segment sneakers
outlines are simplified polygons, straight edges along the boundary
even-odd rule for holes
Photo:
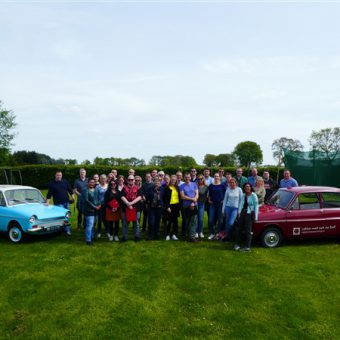
[[[99,232],[97,235],[98,240],[100,237],[101,239],[101,234]]]
[[[246,247],[243,248],[239,251],[244,252],[250,252],[251,251],[250,248]]]
[[[85,243],[89,246],[93,246],[93,242],[88,242],[88,241]]]
[[[214,234],[210,234],[208,238],[209,240],[213,240],[214,238]]]
[[[106,234],[109,239],[111,235],[109,234],[111,233],[106,233]]]
[[[198,233],[195,233],[195,237],[197,240],[198,237]]]
[[[170,240],[170,236],[168,234],[166,237],[166,241],[169,241]]]
[[[240,246],[236,244],[234,246],[234,250],[236,251],[240,250]]]
[[[172,240],[173,240],[177,241],[178,239],[176,235],[174,235],[172,236]]]
[[[119,238],[116,234],[116,236],[114,236],[114,240],[117,242],[119,242]]]
[[[199,237],[203,239],[204,238],[204,234],[201,232],[199,235]]]
[[[71,233],[72,232],[68,231],[65,233],[69,236],[71,236]]]
[[[113,241],[114,239],[112,235],[110,235],[109,240],[109,241]]]

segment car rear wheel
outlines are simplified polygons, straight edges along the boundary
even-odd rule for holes
[[[272,228],[268,228],[262,233],[261,238],[261,242],[264,247],[269,248],[274,248],[280,246],[283,240],[283,238],[282,234],[280,230],[274,227],[270,227]]]
[[[22,241],[24,238],[24,234],[20,226],[16,223],[10,226],[8,230],[8,236],[11,242],[12,241],[14,243],[18,243]]]

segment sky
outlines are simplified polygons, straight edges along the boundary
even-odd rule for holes
[[[17,129],[12,151],[29,150],[47,154],[54,158],[75,159],[79,162],[100,157],[143,158],[147,163],[153,155],[191,155],[201,165],[205,154],[230,153],[241,141],[254,141],[260,145],[264,156],[263,164],[275,164],[270,144],[279,137],[298,138],[309,151],[308,139],[312,131],[340,125],[340,2],[204,2],[186,1],[168,2],[138,1],[124,2],[58,1],[16,2],[0,1],[0,98],[5,108],[13,110],[16,116]]]

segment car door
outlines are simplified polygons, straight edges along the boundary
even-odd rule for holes
[[[329,236],[333,236],[340,235],[340,192],[323,192],[321,195],[321,200],[324,219],[325,234]]]
[[[321,206],[320,201],[320,197],[318,193],[312,192],[306,193],[299,193],[289,209],[288,209],[286,213],[287,229],[288,235],[292,238],[311,238],[316,237],[323,236],[325,232],[324,228],[324,212]]]
[[[0,231],[3,232],[7,231],[7,225],[8,221],[7,214],[7,209],[5,199],[3,194],[0,190]]]

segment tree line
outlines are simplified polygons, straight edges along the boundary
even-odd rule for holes
[[[8,110],[3,107],[3,103],[0,100],[0,165],[19,165],[34,164],[57,165],[78,165],[78,161],[74,159],[53,158],[48,155],[32,151],[23,150],[19,151],[11,152],[11,148],[15,137],[16,117],[12,110]],[[209,167],[217,167],[240,166],[248,167],[261,165],[263,160],[263,153],[259,144],[252,141],[244,141],[237,144],[232,152],[214,155],[215,154],[206,154],[203,160],[203,164]],[[92,161],[86,159],[79,164],[83,165],[120,166],[142,167],[147,165],[161,167],[169,166],[186,167],[194,166],[198,165],[196,161],[192,156],[181,155],[169,156],[153,155],[147,164],[144,159],[133,157],[128,158],[110,157],[105,158],[97,157]],[[317,131],[312,131],[309,140],[311,151],[317,151],[323,153],[327,158],[331,159],[340,155],[340,127],[328,128]],[[303,151],[304,147],[299,140],[285,137],[281,137],[273,141],[272,146],[273,156],[279,166],[284,165],[284,156],[285,150],[294,151]]]

